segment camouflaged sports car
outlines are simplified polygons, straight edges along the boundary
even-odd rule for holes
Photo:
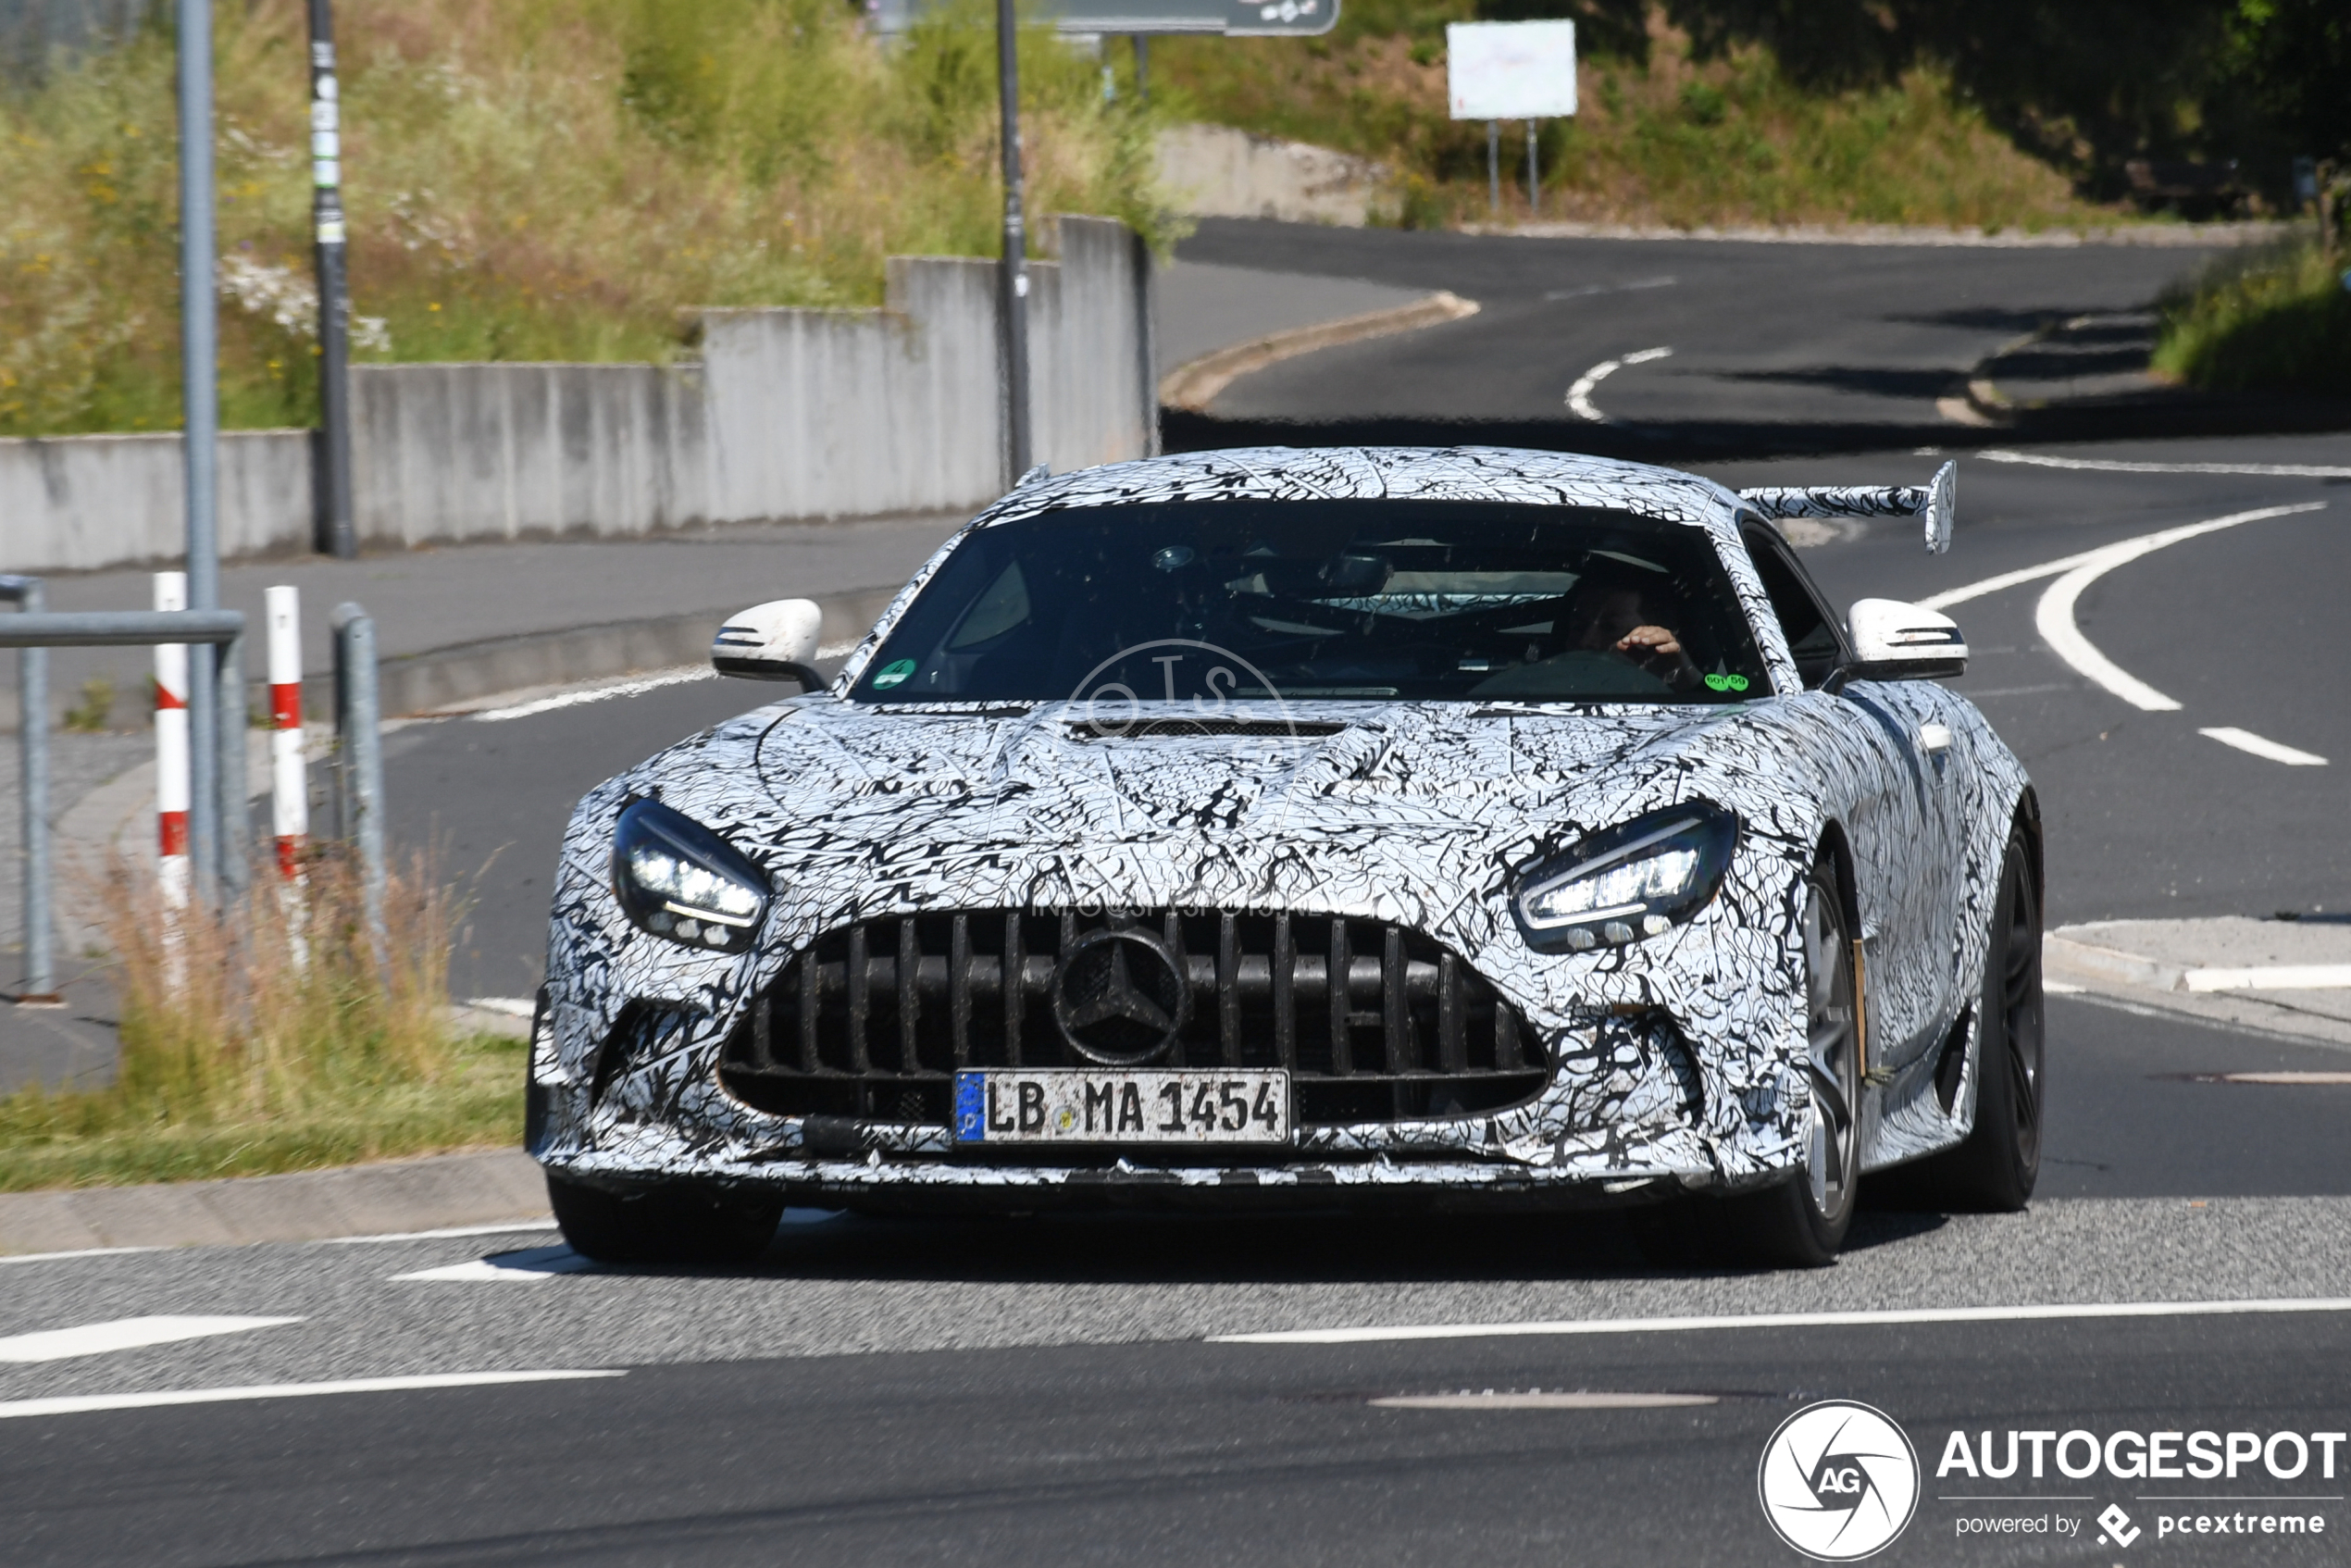
[[[814,671],[817,607],[788,599],[746,611],[717,636],[718,668],[805,689],[683,741],[589,793],[568,827],[529,1069],[529,1139],[571,1245],[602,1259],[728,1259],[765,1246],[783,1206],[1031,1210],[1058,1203],[1531,1205],[1695,1199],[1764,1257],[1820,1263],[1841,1245],[1862,1172],[1918,1161],[1917,1181],[1951,1201],[2021,1206],[2036,1173],[2042,1048],[2038,812],[2023,769],[1973,706],[1934,682],[1964,667],[1965,643],[1942,616],[1878,599],[1835,615],[1773,524],[1793,516],[1920,516],[1936,551],[1952,529],[1951,469],[1925,487],[1747,492],[1640,465],[1511,450],[1210,452],[1027,479],[938,551],[828,682]]]

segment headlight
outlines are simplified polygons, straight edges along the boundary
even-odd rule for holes
[[[1511,910],[1528,946],[1545,952],[1583,952],[1662,934],[1709,902],[1717,891],[1738,836],[1736,815],[1710,803],[1694,802],[1649,814],[1588,836],[1562,855],[1544,861],[1524,875],[1511,899]]]
[[[639,927],[686,945],[728,950],[742,945],[766,908],[769,894],[765,877],[750,860],[705,827],[654,801],[640,801],[621,813],[615,833],[613,873],[616,892],[628,916]]]

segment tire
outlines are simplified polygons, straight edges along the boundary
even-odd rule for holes
[[[1959,1147],[1912,1166],[1904,1186],[1946,1208],[2011,1212],[2024,1209],[2037,1182],[2045,1092],[2045,1014],[2041,956],[2041,908],[2027,839],[2021,826],[2012,828],[2003,860],[1978,1008],[1977,1100],[1974,1128]]]
[[[1859,1188],[1860,1046],[1852,941],[1832,869],[1825,858],[1815,865],[1809,879],[1803,930],[1806,963],[1806,1070],[1810,1084],[1806,1167],[1793,1177],[1759,1191],[1723,1201],[1723,1235],[1733,1249],[1752,1262],[1778,1267],[1820,1267],[1834,1262],[1850,1226]]]
[[[547,1174],[552,1210],[571,1250],[600,1262],[627,1264],[740,1265],[757,1260],[773,1239],[785,1205],[782,1198],[692,1186],[654,1187],[623,1195]]]

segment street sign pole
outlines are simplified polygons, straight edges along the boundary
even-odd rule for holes
[[[1499,121],[1491,119],[1487,121],[1488,139],[1489,193],[1489,211],[1498,215],[1499,203]]]
[[[1017,29],[1014,0],[997,0],[1003,197],[1002,243],[1000,281],[1004,338],[1003,387],[1007,485],[1016,481],[1032,465],[1026,305],[1029,284],[1026,257],[1022,161],[1018,115]]]
[[[315,261],[317,289],[318,387],[320,417],[315,547],[319,553],[348,560],[357,554],[353,509],[348,362],[349,301],[344,217],[340,197],[340,106],[330,0],[308,0],[311,55],[311,141],[313,166]]]
[[[1531,217],[1539,211],[1539,186],[1537,155],[1537,120],[1529,118],[1526,124],[1527,184]]]
[[[218,483],[217,285],[212,129],[212,41],[209,0],[183,0],[176,6],[177,27],[185,523],[184,543],[188,608],[204,613],[219,607],[217,518]],[[191,852],[200,896],[209,897],[218,888],[225,821],[215,738],[218,684],[211,658],[191,660],[188,703],[190,728],[197,742],[191,748]]]

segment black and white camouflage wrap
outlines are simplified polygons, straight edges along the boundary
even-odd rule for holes
[[[1622,462],[1507,450],[1266,449],[1162,457],[1025,482],[964,531],[1066,508],[1188,499],[1422,498],[1617,507],[1709,530],[1752,619],[1775,690],[1735,705],[1572,706],[1510,703],[1292,702],[1293,716],[1342,728],[1277,744],[1197,736],[1106,745],[1072,729],[1068,704],[862,705],[841,696],[961,533],[917,573],[827,691],[778,702],[693,737],[588,793],[571,818],[555,887],[545,1006],[532,1047],[535,1155],[551,1169],[611,1184],[687,1176],[840,1193],[939,1187],[1013,1189],[1121,1180],[1127,1166],[1085,1169],[952,1158],[947,1126],[867,1124],[855,1157],[810,1155],[798,1119],[754,1112],[719,1086],[718,1054],[751,998],[815,937],[843,923],[925,910],[1064,907],[1090,893],[1121,903],[1342,915],[1415,927],[1464,956],[1524,1017],[1556,1063],[1550,1088],[1530,1104],[1476,1116],[1306,1129],[1287,1165],[1227,1171],[1213,1163],[1130,1174],[1160,1184],[1622,1192],[1669,1180],[1693,1188],[1751,1184],[1801,1165],[1808,1121],[1800,919],[1806,875],[1824,844],[1843,844],[1851,865],[1864,943],[1870,1069],[1861,1120],[1865,1165],[1881,1166],[1957,1142],[1973,1118],[1973,1069],[1947,1116],[1932,1087],[1937,1052],[1979,989],[2002,854],[2027,778],[1973,706],[1932,683],[1854,683],[1836,695],[1804,691],[1738,532],[1739,496],[1698,477]],[[1588,831],[1696,796],[1734,808],[1745,826],[1721,895],[1683,927],[1623,947],[1552,957],[1527,949],[1505,906],[1518,872]],[[775,900],[751,952],[706,953],[640,932],[610,888],[612,828],[625,804],[649,795],[710,826],[767,871]],[[591,1097],[599,1051],[633,1002],[641,1039]],[[1655,1039],[1662,1016],[1688,1045],[1687,1057]],[[1947,726],[1953,743],[1929,752],[1918,732]]]

